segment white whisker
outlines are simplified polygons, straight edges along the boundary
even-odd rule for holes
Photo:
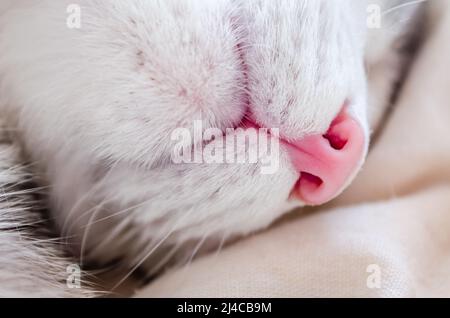
[[[183,216],[179,218],[165,236],[164,235],[157,244],[153,246],[150,250],[140,261],[135,264],[132,268],[119,282],[115,284],[111,291],[115,290],[118,287],[134,273],[155,251],[177,230],[177,228],[182,222],[185,218],[191,214],[193,210],[192,209],[188,211],[183,215]]]
[[[382,12],[382,16],[389,14],[397,10],[404,8],[408,6],[414,5],[426,2],[427,0],[415,0],[411,1],[404,3],[401,4],[390,8]]]

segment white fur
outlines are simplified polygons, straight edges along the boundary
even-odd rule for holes
[[[289,192],[298,178],[283,150],[279,172],[274,175],[260,175],[258,165],[174,165],[169,161],[173,145],[169,136],[176,127],[192,127],[193,120],[202,119],[205,128],[216,127],[223,129],[237,125],[249,108],[259,124],[266,127],[280,127],[280,135],[287,139],[297,139],[308,134],[325,132],[345,101],[350,101],[350,111],[364,129],[368,147],[369,133],[365,67],[365,53],[371,50],[366,40],[378,31],[366,30],[366,1],[296,1],[166,0],[162,1],[82,0],[82,29],[68,29],[66,24],[68,0],[19,0],[0,16],[0,105],[11,126],[19,131],[18,137],[43,178],[43,184],[50,184],[51,209],[62,235],[74,236],[72,251],[86,261],[104,265],[119,259],[125,268],[132,268],[146,261],[149,273],[157,272],[171,251],[178,262],[186,260],[203,247],[216,246],[228,238],[247,234],[267,226],[283,213],[300,204],[288,201]],[[380,56],[371,56],[370,63],[377,64],[389,51],[380,49]],[[398,35],[385,42],[387,49]],[[388,95],[391,84],[381,92]]]
[[[49,222],[45,220],[39,210],[41,205],[36,196],[37,190],[29,186],[32,177],[23,166],[18,145],[10,141],[2,123],[0,129],[0,272],[0,297],[83,297],[96,295],[83,283],[82,288],[78,289],[66,288],[67,267],[77,262],[73,259],[66,257],[61,244],[51,236],[51,232],[49,228]]]

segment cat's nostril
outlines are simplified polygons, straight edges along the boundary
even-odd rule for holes
[[[349,140],[350,136],[346,136],[347,130],[341,128],[348,120],[347,108],[345,105],[341,112],[335,117],[330,126],[327,132],[323,136],[329,143],[332,148],[336,150],[342,150],[347,144]]]
[[[310,183],[315,185],[317,187],[321,186],[323,182],[320,178],[316,176],[306,172],[301,172],[301,177],[305,180],[306,180]]]
[[[328,134],[323,135],[323,139],[324,137],[329,143],[332,148],[336,150],[341,150],[344,148],[348,141],[347,139],[341,137],[341,136],[330,133],[326,133]]]
[[[301,187],[306,188],[304,187],[308,187],[309,191],[314,191],[318,190],[323,183],[323,180],[317,176],[314,175],[306,172],[302,172],[301,171],[299,180],[297,181],[296,188]]]
[[[330,200],[339,194],[360,164],[364,153],[365,138],[364,131],[359,123],[349,115],[345,106],[343,109],[331,124],[329,129],[326,134],[320,135],[308,136],[297,141],[291,142],[283,141],[288,150],[293,165],[298,172],[300,176],[298,181],[294,187],[291,197],[299,199],[304,202],[311,205],[316,205],[324,203]]]

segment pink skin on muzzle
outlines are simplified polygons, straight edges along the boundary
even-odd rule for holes
[[[327,202],[337,196],[346,184],[347,180],[354,174],[362,158],[364,151],[364,142],[365,138],[363,129],[357,121],[348,114],[347,108],[345,105],[341,111],[332,122],[326,134],[314,135],[307,136],[297,141],[288,141],[284,139],[280,139],[280,143],[285,146],[288,152],[292,163],[295,169],[299,174],[299,178],[292,191],[290,197],[292,199],[297,199],[309,205],[319,205]],[[241,126],[248,128],[258,128],[258,125],[247,119]]]

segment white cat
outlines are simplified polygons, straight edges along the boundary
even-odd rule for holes
[[[49,186],[49,206],[61,236],[70,237],[70,248],[83,265],[104,266],[114,264],[128,271],[143,267],[147,275],[157,273],[165,264],[186,262],[201,250],[215,248],[230,239],[264,228],[290,209],[307,204],[321,204],[338,195],[352,179],[363,163],[369,143],[369,132],[380,120],[402,68],[401,44],[410,32],[419,7],[404,0],[341,0],[290,1],[178,0],[78,0],[73,12],[67,9],[73,0],[6,0],[0,10],[0,106],[9,126],[14,129],[42,184]],[[170,159],[176,144],[170,137],[176,128],[191,128],[195,120],[201,120],[204,129],[214,127],[224,132],[223,140],[227,140],[226,128],[247,127],[278,128],[279,135],[266,135],[281,141],[279,169],[273,174],[260,174],[261,161],[255,164],[176,164]],[[236,152],[252,152],[258,145],[250,142]],[[204,142],[195,138],[186,147]],[[79,25],[67,23],[73,17]]]

